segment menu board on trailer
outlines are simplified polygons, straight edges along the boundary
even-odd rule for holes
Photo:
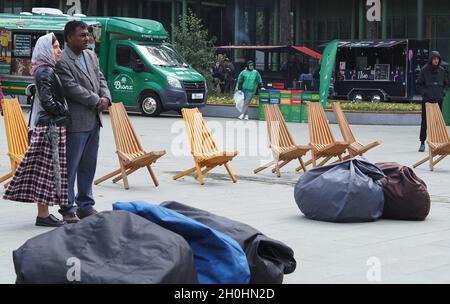
[[[0,29],[0,74],[8,74],[10,73],[11,65],[11,35],[12,37],[11,31],[3,29]]]
[[[14,34],[13,51],[14,58],[15,57],[30,57],[31,55],[31,35]]]
[[[375,67],[375,80],[382,81],[389,81],[390,79],[390,65],[388,64],[376,64]]]

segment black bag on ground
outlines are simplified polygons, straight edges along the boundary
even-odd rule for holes
[[[130,212],[118,211],[109,211],[93,215],[75,224],[66,225],[30,239],[18,249],[13,252],[14,265],[17,276],[16,283],[28,284],[32,283],[45,284],[79,283],[84,284],[124,283],[151,284],[163,283],[170,284],[188,284],[197,283],[197,274],[191,249],[188,243],[180,236]]]
[[[294,253],[292,249],[281,242],[271,239],[252,227],[248,225],[195,208],[176,202],[163,202],[161,206],[175,211],[204,224],[225,234],[237,241],[246,254],[250,269],[251,275],[250,284],[281,284],[283,280],[283,275],[291,273],[296,269],[296,262],[294,258]]]
[[[351,159],[342,162],[322,167],[311,169],[301,176],[295,187],[294,194],[297,205],[303,214],[310,219],[334,222],[357,222],[374,221],[380,218],[382,214],[384,199],[383,192],[380,179],[384,178],[383,172],[373,164],[361,159]]]
[[[378,163],[376,164],[384,173],[387,177],[386,181],[383,186],[385,200],[384,209],[382,217],[387,219],[410,220],[424,220],[430,212],[430,197],[425,183],[422,179],[418,178],[411,168],[392,162],[387,162],[385,163]]]

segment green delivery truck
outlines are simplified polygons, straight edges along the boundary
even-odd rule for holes
[[[89,25],[90,39],[90,48],[98,55],[101,69],[108,83],[112,96],[113,102],[123,102],[128,111],[137,111],[146,116],[156,116],[165,111],[205,106],[207,97],[207,89],[205,78],[188,64],[183,58],[168,42],[168,34],[161,23],[153,20],[115,17],[81,17],[38,15],[20,15],[0,14],[0,78],[1,86],[5,95],[25,95],[25,88],[34,81],[31,72],[31,57],[34,45],[39,37],[49,32],[54,32],[63,46],[63,33],[64,27],[67,22],[75,19],[84,21]]]

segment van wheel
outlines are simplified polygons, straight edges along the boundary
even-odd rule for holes
[[[139,102],[141,113],[144,116],[154,117],[159,116],[162,110],[162,107],[160,99],[156,94],[152,93],[145,93],[141,98],[140,102]]]

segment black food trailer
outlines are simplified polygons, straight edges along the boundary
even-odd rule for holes
[[[429,56],[429,41],[407,40],[378,40],[373,41],[340,41],[336,57],[336,63],[334,75],[334,97],[338,99],[376,101],[407,101],[420,100],[421,98],[415,88],[415,84],[421,69],[427,63]]]
[[[281,45],[268,45],[264,46],[258,45],[254,46],[248,45],[229,45],[227,46],[220,46],[216,47],[216,53],[225,53],[233,61],[236,72],[236,77],[241,70],[245,68],[246,60],[254,60],[256,68],[260,73],[265,87],[278,89],[295,88],[299,86],[300,74],[309,74],[311,70],[321,57],[321,54],[313,50],[303,46]]]

